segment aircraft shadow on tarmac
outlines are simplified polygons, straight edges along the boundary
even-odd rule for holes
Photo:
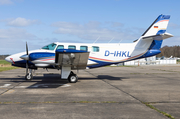
[[[116,77],[108,75],[99,75],[95,78],[91,78],[87,77],[89,78],[83,77],[79,78],[79,80],[105,80],[103,79],[110,80],[118,80],[122,81],[122,79],[130,79],[127,77]]]
[[[31,85],[26,87],[26,88],[31,89],[37,88],[35,89],[44,88],[51,88],[66,87],[71,86],[71,83],[68,82],[68,80],[62,80],[60,79],[61,75],[59,74],[44,74],[44,76],[34,76],[33,80],[29,81],[26,81],[24,77],[23,76],[19,76],[16,78],[4,78],[1,80],[10,80],[10,82],[20,83],[18,84],[20,84],[24,82],[31,83]],[[80,83],[82,79],[83,80],[111,80],[122,81],[122,79],[128,79],[128,77],[116,77],[108,75],[99,75],[96,77],[80,77],[77,83]],[[26,85],[28,85],[27,83]]]

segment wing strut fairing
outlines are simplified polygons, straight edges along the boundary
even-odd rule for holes
[[[80,50],[66,49],[58,49],[60,50],[56,50],[55,60],[56,66],[62,67],[60,66],[67,67],[71,67],[71,69],[86,69],[87,63],[89,56],[89,52]]]

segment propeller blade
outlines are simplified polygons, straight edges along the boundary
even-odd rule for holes
[[[26,54],[28,55],[29,54],[28,51],[28,46],[26,41]]]
[[[28,74],[28,69],[30,68],[28,67],[28,60],[26,61],[26,76]],[[28,57],[29,57],[29,53],[28,53],[28,46],[26,41],[26,53]],[[29,59],[29,58],[28,59]]]

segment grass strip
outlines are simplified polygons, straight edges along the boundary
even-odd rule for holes
[[[0,65],[10,65],[12,64],[4,60],[0,60]]]
[[[111,104],[110,103],[112,104],[113,103],[119,103],[121,102],[111,101],[101,101],[103,102],[99,101],[74,101],[66,102],[52,101],[47,101],[45,102],[0,102],[0,105],[7,104],[50,104],[65,103],[81,103],[86,104],[91,103],[98,104],[102,103],[100,104],[105,103]],[[171,119],[176,119],[174,117],[169,114],[158,109],[151,105],[149,104],[151,103],[144,102],[140,102],[144,104],[148,107],[152,109],[157,111],[158,112]],[[123,103],[122,101],[121,103]]]
[[[0,104],[48,104],[52,103],[50,104],[63,103],[97,103],[95,104],[104,103],[119,103],[121,102],[111,101],[101,101],[103,102],[99,101],[72,101],[68,102],[54,101],[47,101],[45,102],[0,102]]]
[[[0,72],[5,71],[6,71],[14,69],[18,69],[18,67],[9,66],[7,67],[0,67]]]
[[[12,64],[4,60],[0,60],[0,72],[14,69],[17,69],[19,67],[14,67],[10,65]]]

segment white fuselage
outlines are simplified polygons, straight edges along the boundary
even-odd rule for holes
[[[129,59],[131,57],[137,43],[123,43],[119,44],[111,43],[102,43],[104,44],[98,43],[93,44],[81,43],[62,43],[56,42],[53,44],[57,45],[52,49],[47,49],[43,48],[38,50],[29,51],[29,55],[31,53],[42,52],[55,53],[57,49],[61,46],[60,48],[67,49],[72,49],[74,48],[76,50],[85,50],[89,52],[90,52],[88,61],[87,66],[97,64],[97,62],[104,62],[115,63],[125,61]],[[8,61],[12,63],[12,64],[18,62],[22,61],[23,59],[20,58],[21,56],[26,54],[26,52],[22,52],[22,53],[15,54],[10,56],[6,58],[6,61]],[[48,64],[54,65],[55,63],[55,59],[51,58],[53,59],[46,61],[40,61],[36,60],[31,62],[35,63],[37,67],[41,64]],[[146,48],[143,50],[140,51],[142,52],[138,52],[137,55],[140,54],[146,50]],[[87,49],[82,49],[82,48],[86,48]],[[45,66],[47,65],[43,65]]]

